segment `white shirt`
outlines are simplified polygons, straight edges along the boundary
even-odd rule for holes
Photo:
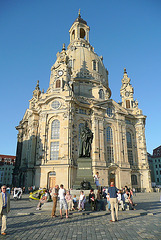
[[[81,193],[80,198],[80,200],[83,200],[85,196],[84,194],[82,195]]]
[[[117,201],[121,201],[121,193],[118,193],[117,199],[119,200]]]
[[[94,176],[95,180],[95,181],[99,181],[99,176],[97,175]]]
[[[107,201],[110,201],[110,196],[108,194],[106,195]]]
[[[60,200],[64,200],[65,198],[65,190],[61,188],[59,190],[59,196]]]
[[[8,206],[7,205],[7,194],[2,192],[3,206],[4,207]]]

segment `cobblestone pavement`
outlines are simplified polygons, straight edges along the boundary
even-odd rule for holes
[[[110,214],[106,211],[94,212],[85,212],[81,213],[75,212],[69,215],[69,219],[59,217],[52,219],[50,216],[51,212],[47,211],[35,211],[38,202],[34,200],[30,201],[28,199],[28,195],[23,195],[23,199],[16,202],[11,199],[11,211],[8,216],[8,221],[7,225],[8,227],[6,236],[0,236],[0,239],[38,239],[53,239],[62,240],[69,239],[76,240],[87,239],[91,240],[100,239],[111,239],[115,240],[136,239],[161,239],[161,210],[160,193],[138,193],[134,199],[137,204],[136,211],[119,211],[119,221],[114,223],[108,222],[111,218]]]

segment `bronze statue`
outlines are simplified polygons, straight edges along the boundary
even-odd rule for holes
[[[93,134],[91,130],[90,130],[88,126],[87,121],[86,121],[84,126],[82,128],[80,134],[80,140],[79,153],[79,157],[90,157],[91,147],[92,142],[93,138]]]

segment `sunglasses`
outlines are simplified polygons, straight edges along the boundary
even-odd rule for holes
[[[5,189],[7,188],[3,188],[1,189]]]

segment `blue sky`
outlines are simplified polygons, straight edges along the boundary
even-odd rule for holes
[[[32,93],[35,88],[38,79],[40,82],[40,88],[46,91],[49,85],[50,69],[56,59],[56,53],[62,49],[62,43],[69,44],[69,30],[72,24],[77,17],[79,8],[81,9],[81,15],[90,27],[90,42],[98,55],[103,55],[105,67],[109,70],[109,85],[112,91],[112,97],[117,103],[120,99],[120,90],[124,67],[127,69],[128,75],[131,79],[131,83],[134,88],[134,98],[138,100],[139,106],[147,117],[146,124],[146,130],[147,150],[152,154],[152,150],[161,144],[160,138],[161,134],[160,120],[161,118],[161,16],[161,0],[97,0],[82,1],[70,0],[66,1],[44,0],[0,0],[0,7],[0,93],[0,154],[16,155],[17,133],[15,128],[19,123],[29,105],[29,101],[32,97]]]

